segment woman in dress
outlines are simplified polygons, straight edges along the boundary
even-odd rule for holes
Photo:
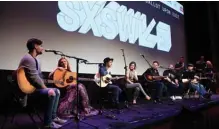
[[[60,103],[58,109],[58,114],[63,117],[68,117],[73,116],[70,114],[75,114],[77,111],[77,85],[70,85],[63,89],[67,92],[63,95],[65,96],[60,100]],[[78,85],[79,95],[82,99],[82,100],[80,103],[82,104],[82,108],[79,109],[80,114],[86,116],[94,115],[98,114],[98,111],[93,108],[89,105],[89,99],[86,88],[85,87],[83,84],[79,83]],[[66,58],[62,57],[58,62],[58,66],[56,70],[55,70],[49,74],[49,78],[52,78],[54,73],[57,69],[60,70],[66,70],[70,72],[71,72],[71,69],[68,61]]]

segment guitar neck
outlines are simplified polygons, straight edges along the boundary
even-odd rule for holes
[[[125,77],[113,77],[109,80],[112,80],[124,78]]]
[[[157,79],[161,78],[165,78],[167,76],[153,76],[154,79],[159,78]]]
[[[79,81],[94,81],[94,79],[88,78],[78,78]]]

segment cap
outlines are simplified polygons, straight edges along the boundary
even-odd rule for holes
[[[194,65],[190,63],[189,65],[188,63],[188,67],[194,67]]]

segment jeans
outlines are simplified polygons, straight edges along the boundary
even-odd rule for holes
[[[44,114],[44,125],[47,126],[51,124],[53,119],[56,118],[56,114],[59,101],[60,95],[60,91],[58,89],[54,88],[48,88],[44,89],[37,89],[34,94],[41,95],[45,95],[48,99],[48,104],[46,110]],[[49,95],[49,90],[54,90],[55,94],[56,95]]]
[[[155,99],[160,99],[162,97],[163,93],[164,89],[165,91],[165,86],[163,82],[157,81],[153,82],[152,81],[153,86],[157,87],[156,88],[156,94]]]
[[[112,100],[115,104],[119,104],[119,97],[122,92],[122,90],[118,87],[120,86],[109,84],[107,87],[108,89],[112,91],[113,96]]]
[[[202,96],[206,94],[207,92],[202,84],[198,83],[197,84],[191,83],[190,82],[190,87],[197,91],[201,96],[202,94]]]
[[[141,84],[139,83],[134,83],[132,84],[126,84],[126,88],[129,88],[127,89],[131,88],[135,88],[135,91],[133,96],[133,100],[136,100],[139,95],[140,90],[144,95],[145,97],[148,96],[144,90]]]
[[[166,82],[166,85],[168,89],[169,95],[171,96],[175,95],[179,95],[183,94],[183,86],[180,82],[179,85],[180,86],[177,86],[173,84],[168,82],[167,84]]]

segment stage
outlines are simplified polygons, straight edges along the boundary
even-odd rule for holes
[[[178,100],[174,102],[169,101],[165,101],[161,104],[155,104],[152,102],[146,102],[143,100],[140,101],[140,104],[136,105],[128,106],[130,107],[124,109],[119,113],[109,109],[104,110],[103,115],[92,116],[83,119],[78,123],[71,119],[64,125],[63,125],[62,129],[70,129],[74,128],[87,129],[96,129],[94,128],[103,129],[122,129],[145,128],[151,128],[156,129],[160,128],[171,129],[176,128],[178,129],[190,127],[199,129],[200,128],[204,128],[213,129],[213,119],[208,117],[218,116],[218,109],[215,113],[215,109],[219,103],[219,95],[213,95],[210,101],[200,99],[190,99]],[[9,118],[7,122],[4,129],[32,129],[36,128],[32,123],[32,122],[27,115],[21,113],[21,114],[16,115],[15,119],[12,125]],[[4,117],[2,115],[0,118],[1,124]],[[38,124],[41,125],[40,120],[36,118]],[[214,109],[213,114],[211,114],[211,109]],[[92,125],[90,126],[84,123]],[[109,117],[114,116],[116,117]]]

